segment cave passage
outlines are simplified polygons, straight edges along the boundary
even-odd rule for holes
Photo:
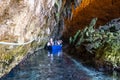
[[[1,80],[117,80],[118,77],[112,75],[112,76],[106,74],[101,72],[99,72],[92,68],[84,66],[78,61],[77,61],[62,51],[58,53],[54,54],[50,54],[48,51],[41,49],[43,50],[39,50],[33,54],[29,56],[18,65],[14,68],[11,70],[12,71],[0,79]]]

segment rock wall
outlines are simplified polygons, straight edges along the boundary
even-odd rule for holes
[[[40,38],[43,37],[50,35],[50,34],[52,27],[56,25],[56,22],[53,14],[55,13],[54,6],[54,1],[52,0],[1,0],[0,3],[0,36],[2,36],[0,40],[6,40],[8,39],[3,39],[7,36],[13,36],[12,41],[20,43],[23,42],[31,40],[37,37],[39,33]],[[10,42],[11,42],[9,38],[8,40]]]
[[[65,24],[64,37],[67,38],[68,38],[74,34],[75,34],[75,33],[78,29],[82,29],[89,24],[91,20],[95,17],[99,18],[98,19],[96,26],[97,27],[101,25],[103,25],[115,18],[119,18],[120,16],[120,0],[82,0],[82,2],[75,10],[73,7],[72,12],[72,18],[68,19],[65,19]]]
[[[59,26],[63,26],[64,24],[63,17],[61,16],[67,17],[70,13],[71,15],[71,5],[73,5],[77,6],[77,4],[82,0],[73,0],[75,1],[67,0],[0,0],[0,34],[1,38],[0,39],[1,41],[16,42],[21,43],[32,40],[33,39],[38,38],[38,35],[41,39],[42,38],[46,36],[54,35],[58,35],[63,33],[60,33],[63,28],[64,27],[57,27]],[[57,34],[58,33],[60,34]]]
[[[62,32],[64,24],[64,18],[62,17],[66,17],[66,18],[71,16],[71,6],[77,7],[79,3],[82,0],[0,0],[0,50],[1,48],[0,55],[0,77],[7,73],[16,65],[27,55],[29,55],[26,53],[34,53],[34,52],[36,49],[44,46],[49,38],[50,37],[56,38],[60,38],[62,36]]]
[[[36,48],[39,47],[43,47],[47,41],[57,22],[55,19],[56,8],[55,7],[55,1],[53,0],[0,0],[0,50],[1,48],[0,55],[0,76],[2,76],[7,73],[24,58],[27,54],[32,52],[33,53]]]

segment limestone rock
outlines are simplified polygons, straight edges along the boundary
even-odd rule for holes
[[[93,18],[97,17],[98,19],[96,26],[97,27],[104,25],[108,22],[112,20],[112,19],[119,18],[120,16],[120,0],[82,0],[82,1],[79,6],[80,7],[75,8],[77,9],[72,9],[72,11],[73,15],[71,19],[65,19],[65,24],[64,37],[66,38],[70,38],[68,37],[73,36],[78,29],[82,29],[86,27],[90,22]],[[70,32],[72,33],[69,33]]]
[[[13,41],[19,42],[17,43],[28,41],[36,37],[37,37],[38,34],[42,34],[39,36],[45,35],[43,36],[47,36],[50,35],[50,31],[52,30],[50,30],[54,25],[55,27],[56,22],[53,14],[56,12],[52,10],[54,9],[52,8],[55,8],[53,4],[56,4],[52,1],[54,0],[1,0],[0,3],[0,36],[4,36],[5,37],[7,35],[11,35],[15,37],[16,35],[16,40],[14,40],[14,38],[13,37]],[[44,31],[44,33],[41,32]],[[1,40],[3,40],[2,38]]]

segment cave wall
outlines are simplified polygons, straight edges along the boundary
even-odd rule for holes
[[[95,17],[99,18],[98,19],[96,26],[97,27],[101,26],[99,25],[103,25],[105,24],[111,20],[115,18],[119,18],[120,16],[120,0],[82,0],[82,2],[80,4],[76,9],[72,8],[72,14],[73,14],[71,18],[67,19],[66,17],[65,19],[65,23],[64,34],[64,38],[68,38],[73,35],[74,35],[77,30],[82,29],[89,24],[91,20]]]
[[[43,48],[43,47],[46,43],[57,22],[55,19],[55,14],[57,9],[54,7],[55,1],[53,0],[0,0],[0,56],[0,77],[7,73],[20,62],[29,54],[27,53],[32,54],[38,48]]]
[[[49,36],[52,29],[56,24],[56,22],[54,16],[55,11],[54,8],[55,8],[54,5],[55,2],[52,0],[0,0],[0,36],[1,36],[0,40],[3,41],[14,42],[12,41],[17,42],[19,43],[28,41],[38,37],[38,35],[42,38],[46,36]],[[5,38],[6,36],[13,37],[12,39],[8,38]]]
[[[32,39],[46,38],[50,36],[54,36],[59,38],[60,37],[62,36],[62,32],[64,25],[64,17],[69,18],[67,17],[71,16],[72,7],[70,6],[74,6],[76,8],[81,1],[81,0],[46,0],[0,0],[0,41],[15,42],[21,43],[32,40]]]
[[[64,17],[69,18],[71,15],[72,7],[70,6],[74,6],[76,8],[81,1],[82,0],[0,0],[0,56],[0,77],[6,74],[7,73],[20,62],[30,54],[32,54],[39,49],[44,47],[44,46],[50,37],[56,38],[60,38],[62,35],[62,31],[64,27]]]

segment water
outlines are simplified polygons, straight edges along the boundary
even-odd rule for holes
[[[107,75],[101,72],[95,71],[94,69],[90,68],[88,68],[84,66],[79,62],[67,55],[63,52],[62,51],[58,53],[51,54],[51,53],[45,50],[40,50],[38,51],[34,54],[30,56],[25,60],[18,65],[13,69],[12,69],[10,73],[0,79],[1,80],[120,80],[119,78],[120,78],[120,77],[117,77],[116,78],[116,74],[113,76]]]

